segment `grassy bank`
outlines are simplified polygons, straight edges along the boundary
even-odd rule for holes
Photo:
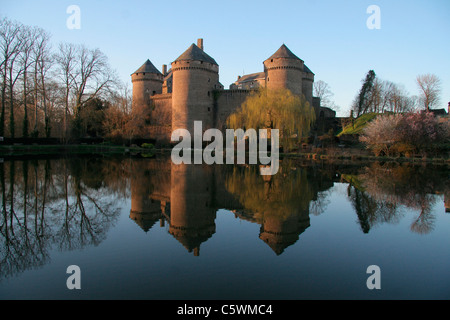
[[[364,129],[370,121],[374,120],[377,115],[376,113],[366,113],[368,114],[364,114],[357,118],[353,120],[353,122],[344,127],[340,133],[338,133],[337,137],[340,137],[346,135],[358,135],[362,133]]]
[[[40,155],[63,154],[116,154],[139,153],[149,155],[155,154],[155,149],[150,147],[139,147],[135,146],[129,147],[125,146],[96,144],[91,145],[83,144],[77,145],[0,145],[0,156]]]

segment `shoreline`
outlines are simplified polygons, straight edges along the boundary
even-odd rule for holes
[[[30,156],[75,155],[140,155],[144,157],[152,157],[159,154],[171,153],[171,148],[147,148],[135,146],[75,144],[73,145],[0,145],[0,158],[13,158]],[[343,161],[362,162],[367,161],[372,162],[376,161],[389,162],[430,163],[437,164],[450,164],[450,157],[440,156],[420,156],[408,157],[400,156],[396,157],[392,156],[376,156],[372,155],[364,149],[353,147],[348,147],[344,149],[334,148],[324,148],[317,150],[294,152],[284,153],[280,151],[279,158],[287,158],[307,160],[312,162],[327,161]]]
[[[85,144],[51,145],[28,145],[17,144],[13,145],[0,145],[0,157],[11,157],[22,156],[57,155],[66,154],[66,155],[97,154],[116,154],[139,153],[154,153],[155,149],[152,149],[134,146],[106,145],[92,144],[94,145]]]

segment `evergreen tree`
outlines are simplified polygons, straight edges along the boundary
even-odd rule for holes
[[[368,112],[372,90],[373,89],[376,76],[375,72],[373,70],[369,70],[363,82],[363,84],[357,96],[353,105],[353,109],[355,112],[357,117],[367,112]]]

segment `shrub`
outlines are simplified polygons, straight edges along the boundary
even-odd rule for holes
[[[144,143],[140,146],[143,148],[149,149],[153,149],[154,147],[154,145],[150,143]]]
[[[407,114],[385,115],[379,116],[373,121],[368,124],[364,130],[360,140],[378,156],[384,154],[388,156],[394,154],[409,156],[417,152],[425,154],[437,148],[437,146],[448,143],[450,137],[449,122],[440,123],[433,113],[405,113]]]
[[[399,141],[397,133],[397,128],[401,120],[401,115],[379,115],[374,120],[367,124],[360,138],[360,141],[366,144],[368,148],[372,150],[376,156],[383,155],[383,154],[389,156],[391,147]]]

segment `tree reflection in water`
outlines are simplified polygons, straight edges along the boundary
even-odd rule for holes
[[[411,224],[411,231],[421,234],[430,233],[434,228],[435,217],[432,210],[443,193],[445,201],[448,196],[450,187],[447,165],[432,167],[407,163],[400,164],[396,163],[374,164],[363,168],[356,173],[342,175],[343,180],[348,183],[348,196],[358,216],[363,233],[367,233],[374,225],[382,223],[398,223],[405,213],[404,208],[419,212]]]
[[[113,166],[120,166],[121,161],[111,162],[105,167],[105,163],[88,158],[75,159],[7,161],[0,164],[0,173],[2,201],[2,222],[0,228],[0,250],[1,260],[0,264],[1,278],[7,277],[31,268],[39,267],[49,262],[49,251],[55,247],[61,250],[73,250],[100,243],[105,237],[108,230],[117,218],[120,209],[117,205],[117,198],[113,195],[124,190],[115,186],[106,185],[102,175],[108,173]],[[91,184],[94,180],[99,184]]]
[[[147,233],[159,219],[161,228],[168,222],[167,232],[190,252],[199,255],[200,245],[214,236],[217,210],[226,209],[237,217],[260,225],[259,237],[278,255],[299,240],[299,236],[310,226],[310,214],[318,215],[326,210],[335,183],[347,183],[347,197],[353,207],[362,231],[367,234],[374,226],[384,223],[396,224],[411,210],[418,213],[411,223],[411,231],[422,234],[431,232],[435,226],[434,208],[438,200],[444,198],[448,209],[450,185],[447,165],[431,166],[409,164],[375,163],[364,165],[360,163],[331,163],[284,159],[280,164],[280,171],[274,176],[260,176],[259,166],[235,165],[209,166],[205,165],[177,166],[164,157],[151,159],[84,157],[78,158],[10,160],[0,163],[1,210],[0,241],[0,279],[49,263],[51,249],[72,250],[100,244],[119,218],[119,200],[130,200],[130,217]]]
[[[271,176],[261,176],[258,166],[242,167],[235,167],[227,176],[225,185],[227,190],[236,196],[244,208],[238,215],[261,225],[260,232],[260,239],[267,243],[277,255],[281,254],[286,248],[297,241],[301,233],[310,226],[309,212],[310,202],[314,199],[317,192],[305,169],[296,167],[285,161],[280,167],[278,174]]]

